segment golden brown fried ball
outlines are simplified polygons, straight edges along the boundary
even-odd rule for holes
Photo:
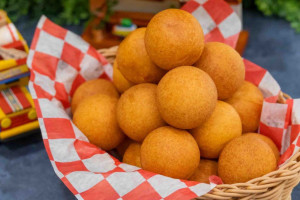
[[[113,82],[119,92],[122,93],[134,85],[134,84],[126,79],[122,74],[118,68],[116,60],[113,65]]]
[[[218,99],[223,100],[229,98],[234,94],[243,83],[245,76],[245,67],[242,59],[238,52],[237,52],[231,47],[223,43],[215,42],[206,43],[202,54],[200,58],[195,65],[197,67],[208,73],[215,83],[217,88],[218,94]]]
[[[262,140],[254,137],[241,136],[230,141],[225,147],[221,153],[219,158],[218,167],[218,174],[222,180],[226,184],[243,183],[255,178],[260,177],[276,169],[276,159],[274,154],[272,150],[268,144]]]
[[[191,130],[191,132],[197,143],[201,152],[201,156],[205,158],[218,158],[221,151],[227,143],[233,139],[242,135],[242,126],[240,118],[238,114],[235,110],[230,104],[220,101],[218,101],[215,109],[211,116],[206,120],[203,124],[196,128]]]
[[[71,105],[71,110],[74,115],[74,113],[79,103],[86,98],[93,95],[98,94],[104,94],[112,97],[119,98],[119,94],[114,85],[110,81],[103,79],[93,79],[95,80],[90,80],[85,82],[78,87],[75,92],[72,98]]]
[[[148,83],[143,84],[135,85],[123,93],[120,99],[117,106],[117,116],[118,122],[121,128],[128,137],[135,141],[142,142],[147,135],[152,131],[157,128],[165,125],[165,123],[161,117],[157,106],[156,95],[157,85]]]
[[[158,107],[162,117],[167,123],[177,128],[184,129],[191,129],[199,126],[212,114],[217,102],[217,93],[215,85],[210,77],[203,71],[195,67],[189,66],[182,66],[169,71],[161,80],[158,85],[157,92],[157,97]]]
[[[203,50],[204,46],[204,37],[203,32],[201,26],[195,17],[189,13],[185,11],[178,9],[167,9],[160,12],[154,16],[148,24],[145,36],[145,43],[148,54],[153,62],[163,69],[168,70],[172,69],[179,66],[189,65],[193,65],[199,58]]]
[[[256,131],[258,129],[259,125],[261,112],[264,98],[260,90],[253,84],[247,81],[244,81],[243,85],[234,93],[232,97],[226,100],[226,102],[232,105],[239,114],[242,122],[243,132],[243,133],[252,132]]]
[[[126,150],[123,158],[123,162],[128,164],[136,166],[140,168],[141,168],[140,154],[141,144],[136,142],[134,142],[130,144]]]
[[[280,158],[280,154],[278,149],[274,142],[268,137],[261,134],[255,133],[247,133],[242,135],[244,136],[258,138],[262,140],[268,144],[272,150],[274,154],[277,161],[278,162]]]
[[[210,183],[209,178],[209,177],[213,175],[217,175],[218,165],[218,163],[217,162],[213,160],[201,159],[198,167],[193,174],[189,179],[189,180],[193,181],[197,181],[203,183]]]
[[[107,95],[99,94],[97,95],[91,96],[83,100],[78,106],[73,116],[73,121],[76,126],[85,134],[91,143],[96,145],[105,150],[110,150],[116,147],[121,143],[124,138],[124,135],[119,127],[117,123],[116,112],[116,106],[118,99]]]
[[[167,126],[153,130],[147,137],[146,137],[142,144],[141,149],[141,163],[143,169],[157,173],[174,178],[185,179],[189,178],[193,173],[199,165],[200,157],[200,152],[196,142],[192,136],[186,131]]]
[[[116,59],[118,64],[118,68],[126,79],[136,84],[141,83],[157,83],[165,73],[165,71],[155,65],[150,59],[147,53],[145,48],[144,37],[146,28],[139,28],[134,31],[127,36],[121,43],[118,49]]]

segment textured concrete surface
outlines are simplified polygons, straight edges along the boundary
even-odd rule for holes
[[[0,143],[0,200],[22,200],[41,199],[45,200],[49,199],[76,199],[71,193],[56,176],[51,166],[42,142],[40,134],[37,133],[28,137],[5,143]],[[246,10],[244,13],[244,29],[250,30],[250,39],[244,57],[256,63],[269,70],[279,83],[284,91],[295,98],[300,96],[300,84],[299,80],[300,70],[300,34],[297,34],[290,28],[288,23],[282,20],[274,18],[266,18],[256,11],[250,11]],[[24,19],[22,22],[16,24],[30,45],[36,21],[28,25]],[[292,196],[294,200],[300,199],[300,188],[298,185],[294,190]],[[67,28],[77,33],[81,32],[82,28],[78,26],[68,26]]]

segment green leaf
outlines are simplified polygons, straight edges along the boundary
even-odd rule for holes
[[[293,28],[298,32],[300,32],[300,1],[298,0],[255,0],[255,3],[257,7],[261,12],[267,16],[277,16],[283,18],[289,22],[290,22],[292,28]]]
[[[79,24],[81,20],[86,20],[90,17],[89,10],[89,0],[0,0],[0,8],[6,10],[10,18],[14,21],[18,20],[21,16],[27,16],[31,19],[35,19],[39,18],[43,14],[50,17],[51,19],[60,24]]]

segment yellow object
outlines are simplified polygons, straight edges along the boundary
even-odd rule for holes
[[[39,124],[38,121],[35,121],[28,123],[11,129],[4,131],[0,133],[0,140],[4,140],[11,137],[22,134],[23,133],[27,132],[31,130],[37,129],[39,128]]]
[[[29,75],[24,74],[30,72],[26,64],[20,65],[21,63],[14,59],[10,59],[6,60],[0,60],[0,80],[8,80],[8,78],[15,77],[15,80],[11,78],[11,81],[5,81],[8,82],[4,84],[0,84],[0,90],[4,90],[13,86],[18,85],[22,92],[30,103],[31,107],[8,114],[5,114],[0,107],[0,118],[1,122],[0,124],[2,129],[7,129],[5,130],[0,130],[0,140],[4,140],[17,135],[20,135],[29,131],[34,130],[39,128],[39,124],[38,122],[34,104],[30,94],[26,87],[28,84],[29,79]],[[27,115],[28,119],[33,121],[27,123],[16,127],[10,128],[13,122],[13,118],[21,115]],[[18,33],[19,40],[22,44],[26,53],[30,52],[29,51],[28,45],[18,30],[17,31],[17,35]],[[12,23],[10,19],[6,17],[7,24]],[[17,75],[21,75],[21,74],[28,75],[24,77]],[[0,10],[1,13],[6,11]],[[20,76],[21,78],[16,79]]]
[[[126,91],[128,89],[134,85],[135,84],[131,82],[126,79],[123,75],[118,68],[116,60],[113,65],[113,82],[119,92],[122,93]]]
[[[17,85],[21,86],[25,86],[28,85],[29,79],[29,77],[27,76],[22,78],[21,78],[17,80],[7,84],[0,84],[0,90],[4,90],[5,89],[10,88]]]
[[[26,66],[28,65],[19,65],[21,66],[14,67],[10,69],[6,70],[0,72],[0,80],[4,80],[15,76],[18,75],[22,74],[29,71],[28,67]]]
[[[25,40],[18,30],[17,29],[17,33],[18,35],[20,40],[24,45],[25,52],[28,53],[29,52],[29,48]],[[12,23],[12,22],[8,16],[6,15],[7,24],[8,23]],[[6,11],[2,10],[0,11],[4,11],[4,12]]]
[[[4,118],[1,122],[1,128],[6,128],[10,127],[11,123],[12,123],[11,119],[7,118]]]
[[[16,60],[14,59],[10,59],[6,60],[1,60],[0,63],[0,71],[11,68],[12,67],[17,66],[18,64]],[[29,48],[26,42],[18,30],[17,31],[18,36],[24,47],[25,52],[27,53],[29,52]],[[13,22],[9,19],[8,15],[6,18],[7,24]],[[6,11],[0,10],[1,11],[5,12]]]
[[[30,103],[32,108],[35,108],[35,106],[32,98],[29,92],[25,86],[21,86],[20,88],[25,95],[28,100]]]
[[[0,63],[0,69],[1,71],[4,70],[8,69],[17,65],[17,64],[16,60],[12,59],[7,59],[9,60],[1,60]]]
[[[37,115],[35,109],[31,109],[28,113],[28,118],[31,120],[33,120],[37,118]]]

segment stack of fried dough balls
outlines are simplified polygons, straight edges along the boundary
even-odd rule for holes
[[[73,122],[88,138],[90,142],[105,150],[111,150],[115,148],[124,162],[156,173],[175,178],[209,183],[210,176],[215,175],[220,176],[224,183],[231,183],[244,182],[263,175],[275,169],[279,158],[279,152],[272,140],[257,133],[263,100],[263,95],[257,87],[249,82],[245,81],[245,67],[241,56],[231,47],[225,44],[217,42],[204,43],[204,35],[200,24],[191,14],[185,11],[176,9],[167,9],[155,15],[148,24],[147,28],[138,28],[127,36],[119,46],[113,66],[113,82],[98,79],[89,81],[80,86],[75,92],[72,102]]]

